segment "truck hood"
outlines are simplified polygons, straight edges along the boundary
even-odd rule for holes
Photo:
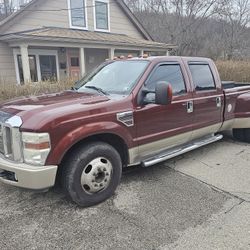
[[[11,114],[15,115],[19,114],[23,114],[27,112],[36,110],[36,112],[42,111],[45,109],[48,111],[55,108],[72,105],[76,103],[79,103],[83,105],[89,105],[107,101],[110,99],[105,96],[101,96],[93,94],[87,93],[81,93],[70,91],[65,91],[58,93],[50,94],[46,94],[38,96],[21,97],[13,100],[2,103],[0,106],[1,111]]]

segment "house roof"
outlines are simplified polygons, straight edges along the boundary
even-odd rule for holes
[[[153,41],[153,39],[151,36],[147,31],[136,17],[130,10],[123,0],[115,0],[130,20],[135,26],[139,32],[143,35],[145,39]],[[35,5],[39,0],[33,0],[27,4],[19,10],[8,17],[1,21],[0,22],[0,28],[11,21],[13,21],[25,11],[32,8],[33,7],[35,7]]]
[[[8,34],[0,36],[0,40],[9,41],[7,42],[22,40],[22,41],[26,40],[30,41],[34,40],[41,41],[54,41],[61,42],[82,43],[101,44],[119,46],[147,48],[158,49],[170,49],[175,48],[175,46],[163,43],[160,43],[152,41],[130,37],[126,35],[100,32],[88,31],[79,30],[53,27],[44,27],[44,28]]]

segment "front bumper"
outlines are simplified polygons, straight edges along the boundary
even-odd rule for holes
[[[21,163],[12,162],[0,157],[0,181],[7,184],[19,187],[35,190],[40,190],[49,188],[55,185],[56,176],[57,172],[58,166],[32,166],[27,164]],[[9,178],[10,174],[14,178]]]

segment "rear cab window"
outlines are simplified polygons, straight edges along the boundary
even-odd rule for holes
[[[200,63],[189,63],[189,67],[192,77],[196,92],[197,91],[201,91],[216,90],[216,86],[213,74],[212,73],[210,66],[208,64]]]

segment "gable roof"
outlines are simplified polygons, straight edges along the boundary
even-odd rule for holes
[[[124,12],[126,15],[137,29],[143,36],[145,39],[153,41],[153,39],[133,13],[130,10],[123,0],[115,0],[120,7]],[[25,11],[36,5],[35,4],[41,0],[33,0],[27,4],[19,10],[1,21],[0,24],[0,28],[11,21],[13,21]]]

